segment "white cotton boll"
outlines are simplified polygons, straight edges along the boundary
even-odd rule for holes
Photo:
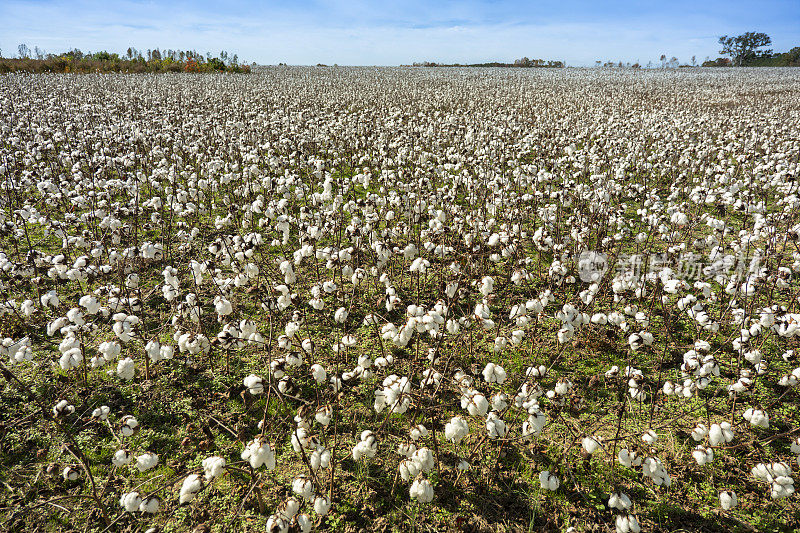
[[[65,481],[74,481],[78,479],[79,475],[79,471],[73,467],[67,466],[62,472],[62,476]]]
[[[634,452],[632,452],[625,448],[624,448],[619,451],[618,456],[618,460],[620,464],[629,468],[641,466],[643,460]]]
[[[699,445],[693,450],[692,455],[696,462],[700,465],[708,464],[712,462],[714,457],[713,449],[704,447],[701,445]]]
[[[160,507],[160,501],[156,496],[152,496],[143,500],[139,506],[139,511],[143,513],[153,514],[157,513]]]
[[[203,460],[202,465],[204,472],[205,480],[211,480],[222,475],[226,466],[226,462],[224,458],[217,456],[212,456]]]
[[[120,449],[116,452],[112,458],[112,463],[114,466],[121,467],[126,465],[130,463],[132,459],[131,455],[128,451]]]
[[[335,311],[334,316],[334,320],[338,323],[344,323],[347,319],[349,313],[348,312],[344,307],[340,307]]]
[[[697,442],[701,441],[709,432],[708,428],[702,423],[698,423],[696,427],[691,431],[691,437]]]
[[[136,458],[136,466],[140,472],[144,472],[153,468],[158,464],[159,458],[157,454],[147,452],[141,455]]]
[[[135,373],[135,363],[133,359],[129,357],[121,360],[118,363],[116,371],[118,376],[122,379],[128,381],[133,380]]]
[[[444,430],[446,438],[455,444],[458,444],[469,432],[469,428],[467,423],[461,416],[455,416],[445,426]]]
[[[295,520],[297,525],[299,528],[301,533],[309,533],[313,527],[313,523],[311,519],[307,514],[303,513],[296,516]]]
[[[642,436],[642,440],[646,443],[651,445],[655,443],[658,439],[658,435],[652,430],[647,430]]]
[[[560,484],[559,479],[548,471],[542,471],[539,475],[539,479],[541,488],[551,491],[555,491],[559,488]]]
[[[493,439],[505,437],[508,433],[508,428],[505,422],[497,416],[495,412],[490,412],[487,417],[486,426],[488,436]]]
[[[410,497],[417,500],[420,503],[428,503],[433,500],[434,491],[430,482],[426,479],[417,479],[412,484],[410,488]]]
[[[140,505],[142,504],[142,500],[138,492],[123,493],[120,499],[120,505],[125,511],[130,512],[135,512],[139,511]]]
[[[720,504],[723,510],[730,510],[738,505],[738,499],[736,493],[732,491],[723,491],[719,493]]]
[[[261,377],[254,374],[249,374],[244,380],[244,385],[248,390],[251,395],[259,395],[264,392],[264,388],[263,381]]]
[[[181,505],[192,501],[203,486],[199,475],[195,474],[191,474],[186,477],[181,487],[179,497],[179,502]]]
[[[137,419],[130,415],[126,415],[122,420],[122,423],[120,431],[123,437],[132,436],[139,428],[139,424]]]
[[[586,453],[591,455],[595,453],[600,447],[600,443],[597,437],[585,437],[582,441],[582,446]]]
[[[110,413],[110,407],[104,405],[94,409],[92,413],[92,417],[98,420],[103,421],[107,420],[108,416]]]
[[[315,414],[315,419],[320,425],[327,426],[330,422],[332,415],[332,409],[329,405],[318,408]]]
[[[317,496],[314,501],[313,507],[315,513],[321,516],[327,515],[329,511],[331,506],[330,502],[326,496]]]
[[[616,518],[615,523],[617,533],[640,533],[640,526],[637,519],[631,515],[624,516],[619,514]]]
[[[723,422],[720,424],[713,424],[709,430],[709,441],[712,446],[717,446],[732,441],[734,435],[729,422]]]
[[[257,469],[262,466],[266,466],[268,470],[274,470],[276,466],[275,455],[269,443],[261,441],[257,438],[247,444],[241,455],[242,460],[247,460],[253,469]]]
[[[624,493],[618,493],[614,492],[610,497],[608,502],[608,506],[613,509],[617,509],[623,511],[630,509],[632,505],[632,502],[628,496]]]
[[[298,496],[302,497],[306,501],[310,501],[314,498],[313,489],[313,484],[311,480],[307,478],[303,477],[299,477],[293,480],[292,487],[292,491]]]
[[[74,406],[70,405],[67,400],[61,400],[53,407],[52,411],[56,417],[67,415],[73,413],[75,410]]]
[[[483,417],[487,414],[489,405],[488,400],[481,394],[474,394],[470,396],[463,396],[461,401],[462,407],[466,409],[471,416],[478,416]]]
[[[325,382],[327,378],[327,374],[324,368],[319,364],[313,364],[310,369],[312,376],[316,382],[320,384]]]
[[[289,529],[289,524],[287,520],[282,516],[278,515],[269,515],[266,525],[266,531],[273,533],[288,533]]]
[[[482,373],[485,380],[489,383],[496,383],[500,385],[507,379],[507,375],[504,369],[498,365],[496,365],[493,363],[488,363],[484,369]]]

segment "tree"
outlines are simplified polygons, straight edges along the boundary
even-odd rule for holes
[[[691,59],[691,63],[693,67],[697,65],[696,57],[694,54]]]
[[[754,59],[761,57],[770,55],[772,50],[761,51],[758,49],[768,46],[772,43],[771,38],[765,33],[747,32],[743,34],[735,37],[730,37],[726,35],[719,38],[719,42],[722,46],[721,55],[729,55],[734,65],[741,66]]]
[[[19,44],[18,47],[19,58],[29,58],[30,54],[30,50],[28,46],[25,44]]]

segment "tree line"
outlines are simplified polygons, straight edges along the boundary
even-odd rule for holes
[[[245,62],[241,62],[237,55],[223,50],[218,56],[214,56],[208,51],[205,55],[194,50],[148,49],[144,52],[130,46],[123,55],[106,51],[84,53],[77,48],[57,54],[47,53],[36,47],[32,50],[25,44],[19,44],[17,57],[3,57],[0,49],[0,73],[20,71],[33,72],[77,72],[81,73],[98,72],[228,72],[245,73],[250,72],[251,66]]]

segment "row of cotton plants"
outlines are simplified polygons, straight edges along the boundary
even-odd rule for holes
[[[800,196],[800,80],[783,70],[658,72],[279,68],[248,76],[10,75],[0,78],[0,224],[0,321],[5,435],[16,435],[5,464],[15,472],[6,485],[22,494],[4,518],[13,528],[80,515],[88,528],[239,527],[237,520],[258,520],[270,532],[323,530],[356,519],[344,513],[380,482],[384,513],[406,505],[415,515],[498,482],[501,471],[519,479],[545,505],[588,505],[588,495],[602,498],[602,512],[580,521],[566,514],[556,520],[562,529],[599,522],[621,533],[670,529],[652,515],[659,502],[702,505],[728,524],[748,523],[748,509],[767,505],[773,520],[798,512],[793,474],[800,465],[800,362]],[[24,459],[27,438],[40,450]],[[503,519],[529,524],[529,517],[503,515]]]

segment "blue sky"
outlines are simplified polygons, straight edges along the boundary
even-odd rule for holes
[[[190,49],[217,54],[224,49],[246,60],[266,64],[285,62],[291,64],[394,65],[427,60],[459,62],[511,61],[519,57],[565,60],[570,65],[593,65],[596,60],[656,62],[662,53],[688,63],[693,55],[699,60],[717,55],[719,35],[756,31],[769,33],[778,52],[800,45],[800,0],[729,1],[709,0],[645,1],[623,0],[608,2],[577,0],[541,1],[504,0],[392,1],[343,0],[279,1],[232,0],[228,2],[167,0],[124,1],[0,0],[0,47],[5,57],[16,53],[19,42],[51,52],[69,49],[123,51],[130,45],[137,48]]]

